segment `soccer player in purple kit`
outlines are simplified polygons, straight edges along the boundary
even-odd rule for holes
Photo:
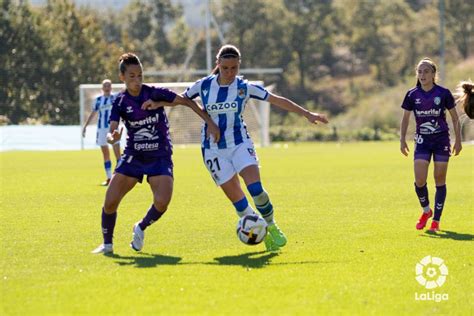
[[[407,157],[409,149],[406,140],[406,135],[411,112],[415,114],[416,126],[414,160],[415,190],[422,208],[423,212],[416,225],[416,229],[420,230],[424,228],[429,218],[433,216],[430,231],[434,232],[439,231],[439,224],[447,193],[446,186],[446,178],[448,163],[451,154],[450,145],[449,129],[446,119],[445,111],[448,110],[452,119],[455,136],[455,142],[453,148],[454,155],[458,155],[462,149],[459,120],[453,96],[449,90],[436,84],[436,76],[437,68],[434,62],[428,58],[424,58],[417,64],[416,71],[417,82],[416,87],[408,91],[401,106],[404,110],[400,131],[400,152]],[[434,166],[434,177],[436,189],[434,208],[434,216],[430,205],[426,180],[431,156],[433,156]]]
[[[120,79],[125,83],[126,89],[118,94],[113,104],[110,120],[110,133],[108,137],[108,143],[114,143],[120,139],[123,128],[118,132],[119,120],[123,120],[127,129],[127,140],[123,155],[120,160],[107,190],[102,211],[102,221],[101,223],[104,242],[92,252],[97,253],[113,253],[113,234],[116,221],[118,207],[121,200],[138,182],[142,182],[143,176],[147,174],[147,179],[153,194],[153,202],[147,213],[142,220],[134,225],[131,246],[134,250],[138,251],[142,249],[144,241],[144,230],[150,225],[158,220],[166,210],[171,199],[173,187],[173,178],[172,147],[169,131],[169,123],[163,107],[152,110],[146,110],[142,108],[148,103],[154,101],[164,101],[188,106],[200,116],[210,126],[208,136],[212,135],[214,140],[218,141],[220,136],[218,128],[200,106],[194,102],[182,97],[167,89],[144,85],[142,75],[143,70],[139,58],[130,52],[121,56],[119,63]]]

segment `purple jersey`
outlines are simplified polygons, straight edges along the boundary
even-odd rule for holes
[[[447,132],[449,128],[446,120],[445,109],[449,110],[455,107],[455,102],[451,92],[447,89],[435,84],[431,90],[426,92],[420,87],[416,87],[408,91],[405,97],[401,107],[406,110],[410,111],[414,111],[416,122],[416,133],[419,135],[426,135],[437,134],[443,132]]]
[[[142,85],[140,93],[137,97],[132,96],[126,91],[119,93],[114,101],[110,117],[110,121],[115,121],[119,122],[121,117],[123,119],[127,130],[127,140],[124,154],[131,156],[150,157],[156,157],[172,155],[172,146],[169,131],[169,125],[167,117],[163,107],[155,110],[142,110],[141,107],[143,103],[149,99],[157,101],[173,102],[176,96],[174,92],[164,88]]]

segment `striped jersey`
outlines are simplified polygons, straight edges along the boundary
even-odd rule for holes
[[[204,123],[201,136],[203,148],[212,149],[222,149],[234,147],[250,137],[247,132],[246,126],[242,116],[247,102],[251,98],[262,100],[267,100],[269,96],[268,90],[260,86],[250,83],[241,77],[236,77],[234,81],[228,85],[219,85],[218,80],[218,75],[213,74],[197,81],[185,91],[185,96],[191,99],[193,99],[199,96],[205,110],[220,129],[221,138],[217,144],[205,138],[208,124]]]
[[[98,113],[98,116],[97,129],[108,129],[109,127],[109,120],[113,102],[115,98],[115,95],[111,94],[112,95],[106,96],[102,95],[95,98],[95,99],[92,105],[92,111]]]

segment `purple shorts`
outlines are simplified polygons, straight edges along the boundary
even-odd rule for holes
[[[448,162],[450,155],[450,144],[449,133],[439,133],[441,134],[427,135],[415,135],[415,147],[414,158],[415,160],[419,159],[423,160],[430,161],[432,154],[434,162]]]
[[[173,177],[173,164],[171,156],[155,157],[146,158],[133,156],[129,155],[123,154],[120,159],[114,172],[120,173],[127,176],[137,178],[141,184],[144,175],[147,175],[147,179],[152,176],[165,175]]]

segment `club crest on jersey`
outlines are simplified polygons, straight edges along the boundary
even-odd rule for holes
[[[242,99],[245,98],[246,94],[246,89],[242,88],[241,87],[238,91],[238,97]]]
[[[440,97],[435,97],[434,99],[434,103],[437,105],[439,105],[441,101]]]

